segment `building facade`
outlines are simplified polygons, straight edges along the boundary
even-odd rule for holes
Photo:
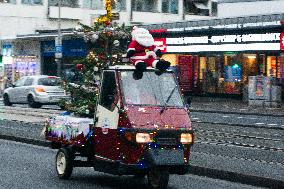
[[[164,53],[163,58],[172,62],[174,66],[178,66],[180,83],[185,92],[201,94],[208,94],[241,95],[245,94],[248,83],[249,76],[255,76],[259,75],[270,76],[276,79],[278,83],[284,87],[284,48],[283,44],[284,30],[283,22],[284,18],[284,14],[272,14],[270,15],[262,15],[246,17],[241,17],[207,20],[195,22],[194,21],[181,23],[164,24],[157,27],[159,25],[149,25],[145,27],[151,30],[158,41],[165,41],[160,45],[164,47]],[[162,30],[157,29],[162,27]]]
[[[0,62],[0,84],[7,80],[13,82],[23,75],[38,74],[56,74],[55,51],[55,39],[59,25],[59,15],[58,0],[0,0],[0,54],[4,56]],[[115,22],[124,23],[128,25],[157,23],[157,27],[153,25],[153,28],[159,28],[164,27],[162,23],[171,25],[177,23],[187,23],[192,20],[198,21],[208,20],[236,15],[252,15],[260,13],[265,14],[282,11],[282,7],[284,7],[284,0],[263,0],[259,1],[247,0],[238,0],[234,1],[230,0],[113,0],[114,12],[120,13]],[[95,18],[105,13],[104,6],[104,0],[62,0],[60,11],[60,27],[62,31],[63,39],[63,59],[62,63],[68,65],[74,59],[84,57],[86,53],[86,48],[84,42],[73,34],[72,28],[75,28],[78,22],[88,25],[92,25]]]

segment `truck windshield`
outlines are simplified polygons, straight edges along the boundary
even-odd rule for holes
[[[172,73],[165,73],[159,76],[154,73],[156,72],[144,72],[142,79],[138,80],[133,80],[133,71],[123,71],[121,73],[121,77],[124,99],[126,104],[135,105],[163,106],[167,103],[167,106],[183,107],[184,105],[179,91],[176,86],[176,82]]]

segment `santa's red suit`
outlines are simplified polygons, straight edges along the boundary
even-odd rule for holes
[[[129,45],[127,51],[131,51],[132,50],[136,52],[130,57],[131,64],[135,65],[140,62],[145,62],[148,68],[149,66],[155,68],[158,61],[156,53],[159,49],[154,45],[148,46],[143,46],[136,41],[137,40],[132,40]]]

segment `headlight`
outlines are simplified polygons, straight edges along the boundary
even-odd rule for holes
[[[147,143],[152,142],[152,141],[151,137],[149,133],[137,133],[136,136],[136,142],[139,143]]]
[[[189,133],[182,133],[181,135],[180,142],[183,144],[188,144],[193,142],[193,135]]]

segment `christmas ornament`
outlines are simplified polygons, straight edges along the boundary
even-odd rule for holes
[[[98,40],[99,36],[97,34],[93,34],[91,38],[91,42],[94,43]]]
[[[76,68],[79,72],[80,71],[83,69],[83,64],[76,64]]]

